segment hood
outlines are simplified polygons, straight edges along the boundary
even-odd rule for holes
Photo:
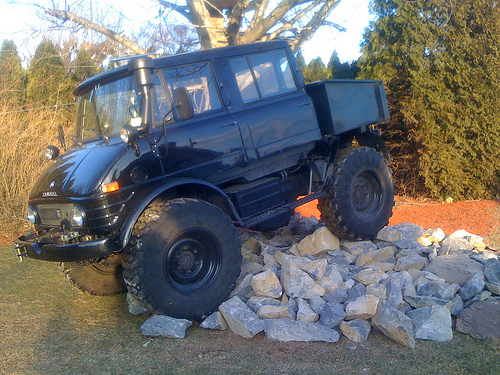
[[[72,149],[62,155],[51,163],[43,172],[38,179],[30,193],[30,199],[47,197],[68,196],[88,196],[98,190],[110,168],[114,165],[116,161],[125,151],[126,145],[109,145],[101,147],[94,147],[87,145],[77,149]]]

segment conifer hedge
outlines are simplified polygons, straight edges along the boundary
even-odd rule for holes
[[[383,132],[393,155],[398,192],[412,194],[425,192],[442,199],[450,196],[456,199],[493,198],[500,193],[500,9],[496,0],[373,0],[371,6],[377,17],[366,32],[359,64],[362,78],[375,78],[384,80],[387,88],[392,118]]]

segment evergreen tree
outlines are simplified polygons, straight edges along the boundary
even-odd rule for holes
[[[413,194],[423,185],[435,197],[473,198],[491,197],[500,191],[500,167],[498,163],[500,144],[499,108],[497,94],[500,88],[500,12],[494,0],[417,0],[410,2],[403,0],[374,0],[371,7],[379,16],[366,33],[360,64],[362,77],[383,79],[386,84],[392,118],[384,134],[395,160],[395,172],[400,194],[407,188]]]
[[[59,53],[53,43],[49,40],[44,40],[38,46],[28,69],[27,99],[29,104],[33,106],[49,106],[59,104],[65,104],[73,100],[71,93],[73,86],[67,76],[63,61]]]
[[[74,72],[72,78],[76,83],[82,82],[87,79],[97,74],[99,70],[99,68],[94,61],[93,61],[89,52],[86,48],[81,48],[78,52],[76,58],[74,62],[74,67],[75,65]]]
[[[306,83],[310,83],[330,78],[330,75],[327,70],[326,67],[320,57],[318,57],[312,60],[311,60],[304,72],[304,78]]]
[[[347,62],[342,63],[340,60],[336,51],[334,51],[330,59],[328,64],[327,69],[330,74],[332,78],[339,79],[355,79],[359,72],[356,62],[351,63]]]
[[[19,57],[15,43],[11,40],[5,40],[0,49],[0,105],[5,105],[12,106],[15,108],[23,104],[25,84],[25,72],[22,66],[20,57]]]

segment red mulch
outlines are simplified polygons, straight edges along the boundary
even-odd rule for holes
[[[426,228],[441,228],[446,234],[450,234],[457,230],[464,229],[470,233],[482,236],[487,236],[495,234],[499,230],[500,222],[500,201],[487,200],[469,201],[463,201],[451,203],[445,203],[429,200],[418,200],[400,197],[395,198],[396,203],[389,224],[394,225],[404,222],[414,223]],[[311,216],[320,217],[320,213],[317,208],[317,201],[313,201],[298,208],[296,211],[307,217]]]

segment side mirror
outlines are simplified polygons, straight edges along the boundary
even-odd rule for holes
[[[194,115],[194,111],[190,96],[186,88],[185,87],[181,87],[175,89],[173,93],[174,107],[174,116],[177,121],[182,120],[186,120],[191,119]]]

